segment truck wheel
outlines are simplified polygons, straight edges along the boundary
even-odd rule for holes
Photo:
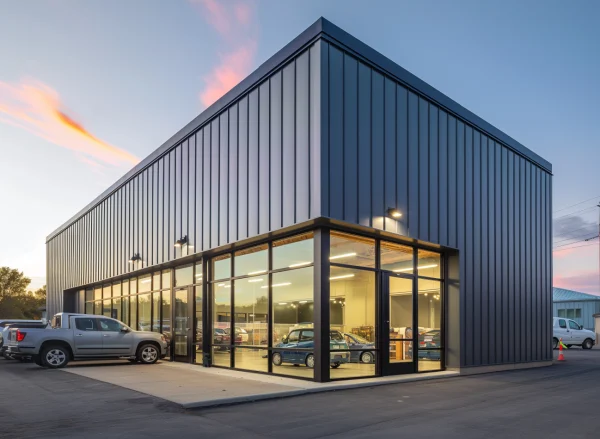
[[[41,361],[44,367],[53,368],[53,369],[65,367],[68,364],[70,355],[69,351],[65,347],[58,345],[50,345],[43,349],[41,357]]]
[[[159,358],[159,350],[154,344],[148,343],[141,346],[138,350],[137,360],[143,364],[153,364],[157,362]]]
[[[583,342],[582,347],[584,349],[592,349],[593,347],[593,342],[592,340],[588,338]]]
[[[33,356],[33,360],[35,364],[41,367],[43,366],[43,364],[41,360],[41,356],[39,355],[35,355],[37,356]]]

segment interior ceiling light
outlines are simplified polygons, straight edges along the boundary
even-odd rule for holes
[[[391,217],[397,219],[403,216],[402,215],[402,214],[398,209],[389,207],[387,210],[387,214]]]
[[[259,270],[257,271],[256,271],[248,273],[248,275],[253,275],[265,273],[268,270]]]
[[[187,244],[188,242],[188,238],[186,234],[185,236],[181,238],[176,241],[174,246],[177,247],[181,247]]]
[[[147,283],[151,282],[151,279],[149,278],[147,279],[145,279],[140,282],[142,283]]]
[[[128,262],[130,263],[134,263],[134,262],[142,260],[138,252],[131,257],[130,258]]]
[[[432,265],[426,265],[416,267],[419,269],[425,269],[438,267],[438,265],[436,264],[430,264]],[[411,271],[414,269],[411,267],[407,268],[395,270],[393,271],[395,272],[404,272]]]
[[[247,281],[251,283],[259,282],[263,282],[264,279],[260,278],[258,279],[251,279]]]
[[[287,302],[280,302],[282,303],[278,303],[278,305],[287,305]]]
[[[329,280],[337,280],[342,279],[351,278],[355,276],[355,274],[344,274],[346,275],[342,275],[331,277],[330,276]]]
[[[296,263],[288,266],[288,268],[294,268],[303,266],[311,264],[313,262],[299,262],[301,263]]]
[[[348,253],[332,256],[328,259],[332,260],[341,259],[343,258],[352,257],[357,255],[357,253],[354,252]]]
[[[272,287],[276,287],[287,286],[291,285],[291,282],[283,282],[285,283],[273,284]],[[262,286],[261,288],[268,288],[268,285],[264,285],[266,286]]]
[[[298,302],[301,304],[304,304],[308,302],[307,300],[303,300]]]

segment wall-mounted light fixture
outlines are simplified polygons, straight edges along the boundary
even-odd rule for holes
[[[130,258],[128,262],[131,264],[133,263],[141,260],[139,253],[137,253],[130,257]]]
[[[387,210],[387,214],[391,217],[395,219],[400,219],[398,218],[402,217],[402,214],[398,209],[389,207]]]
[[[187,244],[188,242],[188,238],[186,234],[185,236],[176,241],[174,246],[177,247],[181,247]]]

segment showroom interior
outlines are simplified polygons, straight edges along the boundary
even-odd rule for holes
[[[47,237],[48,316],[61,311],[111,315],[134,329],[164,332],[171,341],[170,359],[200,365],[275,374],[323,382],[331,380],[448,370],[470,373],[551,365],[552,271],[552,166],[548,161],[322,17]]]

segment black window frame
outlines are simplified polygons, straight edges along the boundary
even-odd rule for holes
[[[75,320],[75,326],[77,330],[87,332],[97,332],[99,331],[99,327],[97,323],[96,318],[90,317],[76,317]],[[90,329],[85,329],[81,328],[78,326],[78,322],[83,320],[88,320],[92,322],[94,329],[88,330]]]

